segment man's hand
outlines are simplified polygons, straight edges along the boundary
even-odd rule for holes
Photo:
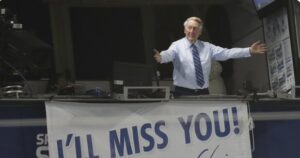
[[[159,51],[155,49],[153,49],[154,53],[155,53],[154,56],[153,56],[157,63],[160,63],[161,61],[161,56]]]
[[[266,52],[267,50],[266,44],[264,43],[260,43],[262,42],[258,41],[254,43],[253,43],[250,48],[250,53],[253,54],[261,54]]]

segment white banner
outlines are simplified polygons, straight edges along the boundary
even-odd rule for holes
[[[249,123],[246,103],[238,102],[224,101],[220,102],[216,101],[171,101],[160,103],[85,103],[63,102],[46,102],[47,118],[47,122],[49,141],[49,153],[52,158],[133,158],[251,158],[251,151],[249,131]]]

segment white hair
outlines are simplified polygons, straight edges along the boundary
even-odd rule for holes
[[[189,21],[193,21],[197,22],[200,26],[201,28],[203,26],[203,22],[200,18],[196,17],[189,17],[189,19],[188,17],[184,23],[183,22],[184,27],[186,27]]]

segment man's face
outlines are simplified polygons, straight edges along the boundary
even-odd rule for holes
[[[187,22],[187,24],[184,29],[184,34],[185,32],[186,37],[189,41],[193,43],[198,39],[202,32],[202,24],[201,26],[198,22],[191,20]]]

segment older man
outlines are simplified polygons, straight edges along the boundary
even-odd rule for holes
[[[173,77],[175,89],[174,96],[189,95],[196,95],[209,94],[208,88],[209,84],[209,76],[211,68],[211,64],[212,60],[216,60],[223,61],[232,58],[240,58],[249,57],[253,54],[260,54],[266,52],[266,45],[262,43],[258,42],[253,43],[250,47],[244,48],[234,48],[230,49],[219,47],[207,42],[202,41],[198,39],[201,36],[203,28],[203,22],[200,18],[196,17],[189,17],[184,23],[184,31],[185,37],[174,42],[171,45],[167,50],[159,52],[156,49],[155,52],[154,59],[159,63],[173,62],[174,69],[173,72]]]

